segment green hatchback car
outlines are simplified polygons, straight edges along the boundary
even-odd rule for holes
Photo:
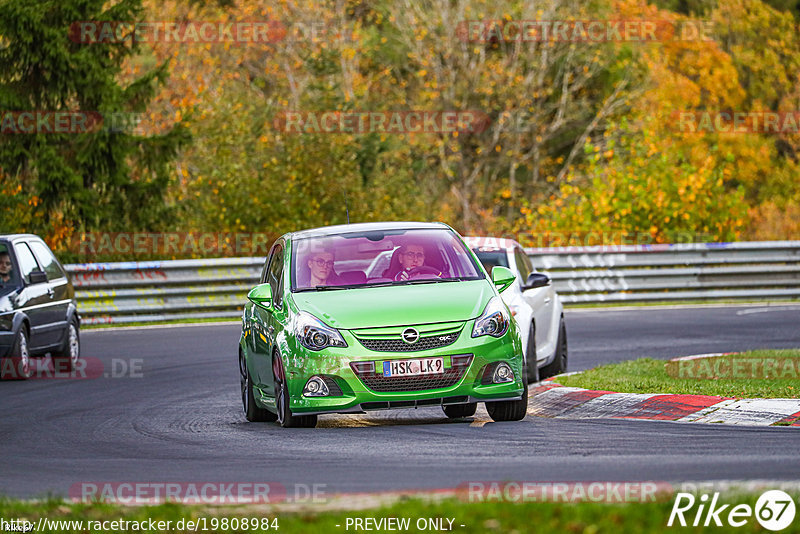
[[[261,274],[260,284],[250,291],[243,313],[239,352],[242,403],[247,421],[276,421],[283,427],[315,427],[318,415],[329,413],[361,413],[372,410],[441,405],[447,417],[458,418],[474,415],[478,402],[485,402],[488,413],[496,421],[522,420],[526,414],[528,394],[519,329],[499,294],[516,281],[513,273],[504,268],[494,268],[491,279],[459,235],[443,223],[403,223],[395,222],[333,226],[286,234],[275,241]]]

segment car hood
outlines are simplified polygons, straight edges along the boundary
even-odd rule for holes
[[[479,316],[490,299],[496,292],[487,280],[449,282],[383,287],[368,287],[340,290],[298,292],[291,295],[299,309],[311,313],[332,327],[343,329],[350,329],[406,325],[469,320]]]

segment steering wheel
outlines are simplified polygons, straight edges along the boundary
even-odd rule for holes
[[[434,277],[438,277],[442,274],[439,270],[433,267],[429,266],[422,265],[422,266],[415,267],[407,271],[401,271],[395,276],[395,280],[397,281],[401,280],[400,276],[401,276],[403,272],[406,272],[409,280],[416,278],[420,278],[426,275],[431,275]]]

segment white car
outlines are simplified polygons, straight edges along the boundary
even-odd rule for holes
[[[536,271],[520,244],[513,240],[488,237],[466,237],[465,240],[489,274],[494,266],[507,267],[515,273],[518,281],[501,295],[506,304],[520,327],[526,363],[531,361],[531,355],[535,353],[536,365],[527,365],[529,382],[533,382],[566,372],[568,352],[567,347],[567,336],[563,313],[563,306],[547,275]]]

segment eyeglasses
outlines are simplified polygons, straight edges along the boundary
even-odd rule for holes
[[[10,260],[5,260],[7,261],[0,261],[0,264],[4,265],[8,265],[10,266],[12,264]]]
[[[404,253],[407,258],[412,259],[424,259],[425,257],[425,253],[423,252],[417,252],[409,251]]]
[[[326,266],[329,267],[333,267],[335,261],[331,260],[327,260],[327,261],[320,258],[315,258],[317,259],[312,260],[318,267],[322,267]]]

